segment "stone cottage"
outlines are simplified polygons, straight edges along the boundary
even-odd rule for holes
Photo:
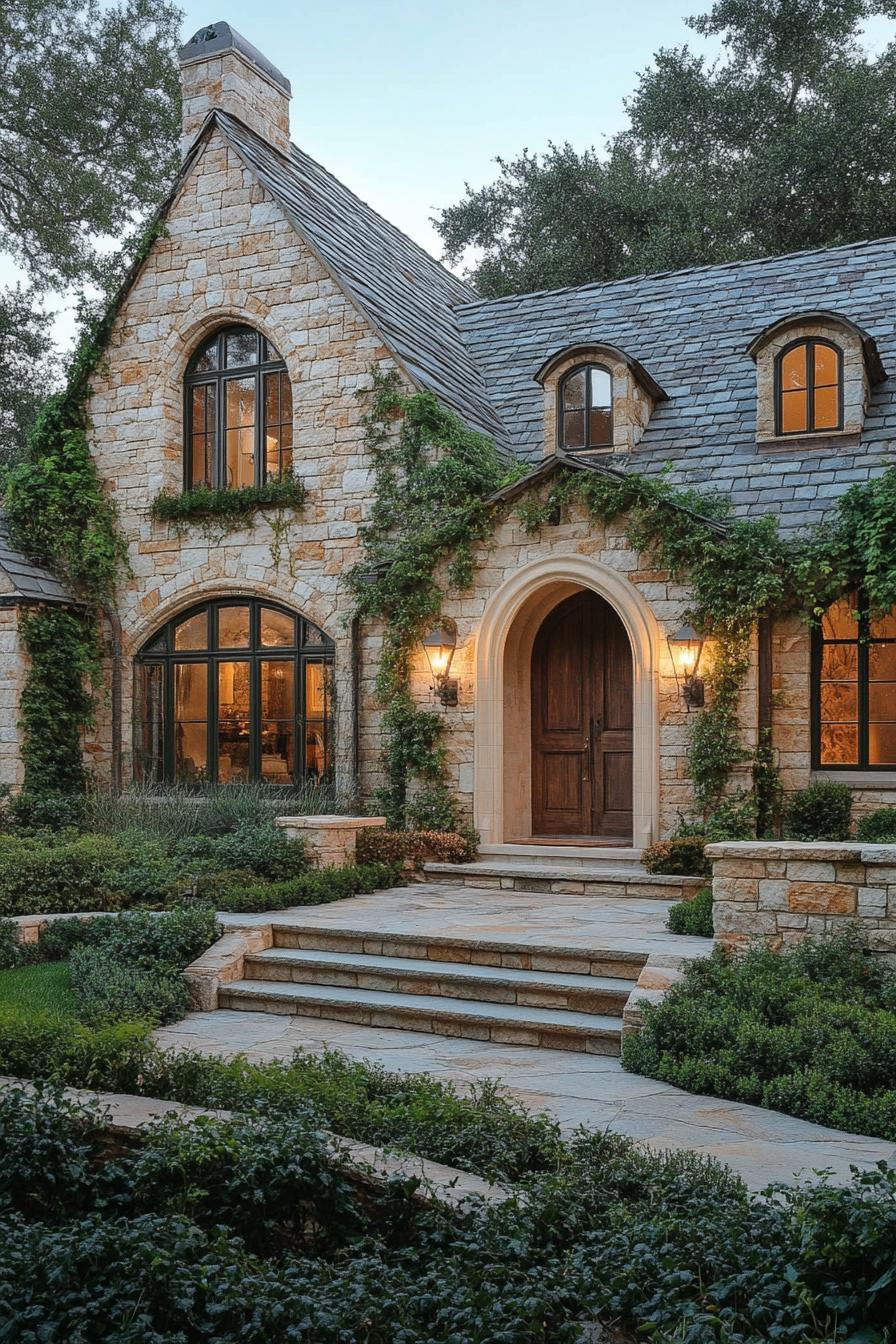
[[[532,471],[512,492],[538,489],[561,460],[603,471],[667,472],[672,484],[729,493],[735,517],[773,511],[787,530],[821,520],[842,492],[886,468],[896,415],[888,374],[896,360],[896,240],[485,301],[290,142],[290,81],[226,23],[204,27],[183,49],[183,166],[160,215],[164,226],[124,294],[89,406],[96,466],[118,509],[132,570],[121,589],[114,660],[121,694],[103,706],[88,748],[94,770],[152,782],[265,780],[285,784],[334,777],[339,790],[370,798],[378,782],[380,709],[373,686],[383,631],[356,618],[346,573],[364,556],[359,535],[373,502],[360,391],[371,385],[371,367],[394,371],[406,389],[426,389]],[[701,685],[681,629],[690,594],[630,547],[624,521],[599,527],[576,505],[531,536],[506,498],[489,541],[476,547],[473,586],[446,601],[454,660],[434,679],[420,649],[414,692],[445,715],[452,786],[486,846],[599,842],[636,849],[667,832],[692,802],[686,760],[689,722]],[[844,598],[814,636],[796,619],[776,622],[757,636],[741,714],[755,737],[769,726],[786,789],[829,775],[852,785],[859,809],[896,797],[896,613],[859,630]],[[305,506],[282,527],[263,511],[227,535],[152,519],[149,505],[161,491],[256,486],[292,473],[305,485]],[[22,606],[67,600],[56,579],[30,565],[0,540],[0,619],[4,660],[1,782],[21,783],[16,707],[25,670],[16,627]]]

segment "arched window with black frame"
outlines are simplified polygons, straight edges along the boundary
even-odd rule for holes
[[[136,659],[137,693],[136,751],[139,777],[146,782],[190,784],[256,781],[287,785],[324,782],[330,776],[333,642],[305,617],[277,604],[253,598],[229,597],[201,604],[171,621],[146,644]]]
[[[827,769],[880,770],[896,768],[896,609],[878,615],[869,612],[861,594],[853,592],[840,598],[827,609],[813,638],[812,698],[813,702],[813,767]]]
[[[562,378],[559,388],[558,426],[560,446],[568,452],[613,447],[613,394],[612,375],[605,366],[597,364],[586,364],[574,368]]]
[[[279,478],[293,470],[293,414],[291,385],[282,356],[266,338],[249,326],[232,326],[221,329],[203,342],[190,361],[185,379],[185,487],[243,488]]]
[[[775,364],[775,408],[776,430],[777,435],[801,434],[839,430],[842,425],[842,350],[830,341],[819,339],[800,339],[787,346],[777,357]]]

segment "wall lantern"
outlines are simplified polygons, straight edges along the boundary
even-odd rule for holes
[[[684,624],[674,635],[668,636],[667,641],[669,648],[676,680],[681,687],[682,697],[688,709],[702,707],[704,703],[704,681],[697,676],[703,645],[703,639],[690,624]]]
[[[456,706],[458,702],[458,681],[449,677],[450,668],[457,642],[456,632],[451,626],[440,626],[428,634],[422,642],[434,681],[431,689],[443,706]]]

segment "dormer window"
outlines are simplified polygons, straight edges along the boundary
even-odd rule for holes
[[[776,432],[780,435],[813,433],[826,430],[840,430],[842,422],[842,350],[831,341],[811,339],[796,341],[785,348],[777,357],[776,374]]]
[[[611,372],[602,365],[588,364],[574,369],[563,378],[560,387],[560,443],[562,448],[572,451],[611,447],[613,443],[613,384]]]
[[[185,380],[185,488],[205,487],[238,489],[280,478],[292,470],[293,442],[293,415],[291,386],[284,362],[276,348],[255,330],[246,326],[229,326],[205,341],[191,359]]]

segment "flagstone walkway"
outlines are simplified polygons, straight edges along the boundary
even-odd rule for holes
[[[866,1169],[882,1159],[896,1166],[896,1144],[848,1134],[754,1107],[690,1094],[663,1083],[625,1072],[617,1059],[578,1053],[512,1046],[298,1017],[223,1010],[193,1014],[156,1034],[159,1045],[195,1049],[210,1055],[243,1055],[255,1061],[289,1058],[297,1048],[320,1052],[327,1047],[407,1073],[425,1073],[465,1088],[487,1078],[498,1079],[529,1109],[551,1111],[568,1131],[579,1125],[617,1131],[658,1149],[688,1149],[715,1157],[739,1172],[753,1189],[825,1168],[838,1181],[848,1180],[851,1164]]]

